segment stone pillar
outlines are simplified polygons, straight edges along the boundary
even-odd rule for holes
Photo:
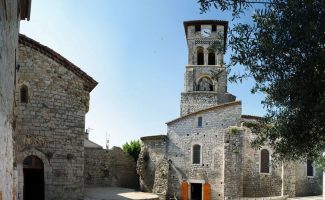
[[[242,173],[242,163],[243,131],[238,127],[229,127],[224,135],[224,199],[228,199],[239,198],[243,196]]]
[[[295,184],[296,180],[295,173],[295,164],[290,162],[283,162],[282,165],[282,189],[281,194],[282,196],[287,195],[289,195],[289,197],[295,197]]]

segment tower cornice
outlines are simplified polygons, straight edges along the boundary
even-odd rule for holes
[[[188,35],[188,31],[187,27],[189,26],[202,25],[220,25],[224,26],[224,47],[226,47],[227,35],[228,25],[228,21],[220,20],[192,20],[188,21],[185,21],[183,22],[184,26],[184,31],[185,29],[186,38]]]

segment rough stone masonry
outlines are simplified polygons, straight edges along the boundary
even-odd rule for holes
[[[89,94],[93,88],[97,85],[97,82],[90,77],[76,66],[51,49],[21,34],[19,40],[19,61],[20,68],[17,75],[15,111],[16,117],[16,127],[14,135],[15,143],[16,162],[18,173],[18,199],[22,200],[24,196],[29,190],[24,191],[24,187],[30,186],[26,182],[28,177],[26,171],[30,168],[35,167],[35,159],[38,163],[38,167],[44,169],[44,175],[38,183],[40,188],[44,189],[38,193],[43,193],[45,200],[75,200],[83,198],[84,184],[84,137],[85,115],[88,111],[89,101]],[[34,162],[29,162],[27,158],[31,158],[32,155]]]
[[[16,66],[17,52],[19,25],[20,19],[29,18],[31,2],[27,0],[21,0],[19,5],[19,1],[5,0],[0,0],[0,200],[10,200],[15,199],[16,189],[16,184],[15,173],[13,167],[13,144],[12,135],[15,122],[13,113],[14,99],[15,70]]]

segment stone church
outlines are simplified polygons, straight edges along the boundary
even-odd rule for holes
[[[142,190],[153,192],[159,195],[161,199],[171,198],[199,200],[206,199],[245,199],[245,197],[277,197],[281,200],[285,195],[294,196],[319,195],[322,191],[321,182],[322,174],[315,169],[309,160],[304,163],[272,163],[272,149],[267,144],[258,150],[251,148],[250,143],[254,138],[253,127],[257,124],[258,117],[242,114],[242,103],[233,95],[227,92],[227,76],[222,65],[224,52],[216,50],[210,46],[219,43],[225,45],[228,26],[228,21],[210,20],[202,20],[200,21],[185,21],[184,26],[188,49],[188,64],[185,68],[184,90],[181,94],[180,117],[171,121],[167,122],[167,135],[160,135],[141,137],[142,145],[137,167],[140,178],[140,186]],[[213,73],[220,73],[217,80],[212,78]]]
[[[15,167],[18,173],[18,199],[22,200],[35,199],[82,199],[83,195],[84,180],[83,176],[84,162],[84,145],[85,115],[88,110],[89,98],[89,94],[98,83],[79,68],[51,49],[23,35],[19,35],[19,55],[18,59],[19,69],[16,76],[17,80],[15,98],[15,125],[14,129]]]

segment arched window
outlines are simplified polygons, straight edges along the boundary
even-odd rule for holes
[[[260,172],[263,173],[270,173],[270,154],[268,150],[264,149],[261,150],[260,161]]]
[[[192,164],[200,164],[201,162],[201,146],[197,144],[193,146],[192,159]]]
[[[314,176],[314,168],[312,164],[313,164],[313,161],[311,160],[307,160],[307,176]]]
[[[28,87],[26,85],[22,85],[20,89],[20,99],[21,103],[28,103]]]
[[[203,48],[198,48],[197,51],[197,65],[204,65],[204,55]]]
[[[213,52],[209,52],[208,57],[208,65],[215,65],[215,53]]]
[[[198,91],[214,91],[213,84],[210,78],[206,77],[204,77],[200,79],[198,83],[197,90]]]

